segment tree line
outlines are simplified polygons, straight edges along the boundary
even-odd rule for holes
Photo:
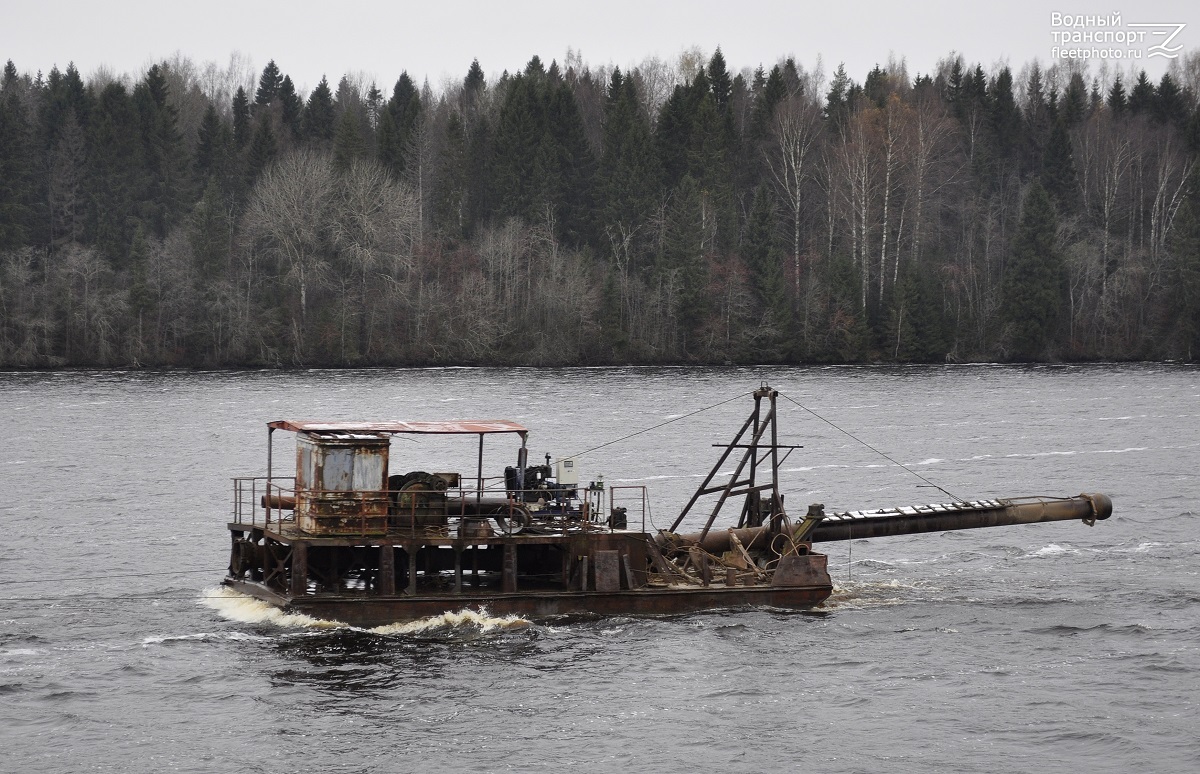
[[[951,55],[933,73],[909,77],[902,62],[875,67],[858,83],[840,66],[829,80],[791,60],[734,74],[718,49],[710,58],[689,52],[670,65],[654,58],[628,70],[591,67],[571,53],[563,65],[533,57],[524,69],[489,82],[478,62],[439,93],[401,73],[389,94],[351,74],[302,94],[273,61],[257,73],[235,58],[226,70],[180,58],[152,65],[138,80],[100,71],[86,83],[74,66],[30,76],[8,61],[0,81],[0,367],[664,363],[1148,359],[1200,357],[1200,55],[1187,55],[1155,83],[1143,73],[1092,73],[1079,62],[986,70]]]

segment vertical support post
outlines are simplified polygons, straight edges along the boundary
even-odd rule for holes
[[[463,576],[462,555],[463,550],[461,546],[454,546],[455,560],[455,585],[454,590],[456,594],[462,593],[462,580]]]
[[[782,527],[784,513],[779,492],[778,465],[777,411],[776,402],[777,392],[771,389],[768,394],[770,402],[771,448],[771,470],[772,480],[771,499],[773,516],[771,527],[773,531],[779,531]]]
[[[516,545],[508,541],[504,546],[502,581],[502,590],[509,593],[517,591],[517,575],[518,571],[517,562]]]
[[[405,547],[408,563],[408,577],[407,594],[412,595],[416,595],[417,587],[417,554],[420,548],[410,544]]]
[[[307,553],[308,544],[302,541],[291,544],[291,564],[289,590],[290,596],[295,597],[307,595],[308,570]]]
[[[749,450],[751,460],[748,481],[749,491],[742,507],[742,513],[739,519],[739,527],[760,525],[760,519],[756,516],[753,524],[747,524],[747,518],[752,507],[756,512],[759,495],[754,489],[756,482],[757,467],[759,463],[758,450],[758,444],[754,442]],[[761,433],[760,423],[761,419],[761,398],[758,391],[754,395],[755,403],[753,413],[753,433],[752,438],[758,438]]]
[[[378,593],[384,596],[394,596],[396,590],[395,557],[395,549],[391,543],[384,543],[379,548],[380,552],[379,563],[380,572]]]
[[[271,506],[272,488],[273,468],[272,463],[273,441],[273,436],[274,428],[268,426],[267,474],[266,495],[266,524],[269,526],[271,519]]]
[[[479,437],[478,459],[477,476],[477,504],[481,502],[483,486],[483,478],[482,474],[483,464],[484,434],[480,432]]]

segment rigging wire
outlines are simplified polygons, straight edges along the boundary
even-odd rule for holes
[[[667,420],[656,425],[642,429],[628,435],[607,442],[565,458],[574,459],[595,451],[657,429],[677,421],[688,418],[745,397],[753,393],[744,392],[726,400]]]
[[[963,502],[962,498],[928,479],[861,439],[783,393],[778,394],[808,413],[876,453],[922,481],[929,486],[937,489],[958,502]]]

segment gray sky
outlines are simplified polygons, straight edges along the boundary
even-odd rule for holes
[[[202,3],[137,0],[10,2],[0,14],[0,61],[12,59],[20,72],[46,71],[73,61],[85,78],[104,65],[117,74],[140,75],[150,63],[180,54],[199,64],[211,61],[225,67],[237,51],[258,71],[272,58],[304,95],[326,74],[333,85],[345,73],[363,74],[387,92],[404,69],[419,83],[427,78],[436,91],[446,79],[460,80],[476,57],[489,77],[522,68],[532,55],[562,61],[571,47],[590,65],[613,64],[626,68],[654,55],[673,63],[686,48],[697,47],[708,56],[720,45],[731,70],[772,64],[789,55],[810,70],[821,56],[827,77],[844,60],[849,74],[860,83],[874,63],[886,64],[889,55],[906,59],[909,75],[930,71],[954,49],[986,69],[1003,60],[1018,70],[1036,57],[1045,66],[1053,63],[1052,13],[1099,15],[1120,12],[1122,23],[1187,24],[1170,45],[1184,44],[1184,53],[1200,50],[1200,3],[1143,1],[1127,4],[1065,0],[1050,5],[1024,0],[976,5],[966,0],[926,2],[804,2],[781,0],[750,2],[615,0],[587,4],[518,0],[421,2],[344,0],[275,2],[208,0]],[[1133,62],[1158,79],[1169,60],[1145,54],[1152,42],[1133,45],[1145,58],[1112,62],[1125,71]]]

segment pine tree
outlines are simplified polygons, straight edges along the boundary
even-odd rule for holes
[[[1066,280],[1062,260],[1055,247],[1057,223],[1049,197],[1044,188],[1035,180],[1026,195],[1003,282],[1003,311],[1010,357],[1014,360],[1030,361],[1042,359],[1052,345],[1059,310],[1066,305]]]

